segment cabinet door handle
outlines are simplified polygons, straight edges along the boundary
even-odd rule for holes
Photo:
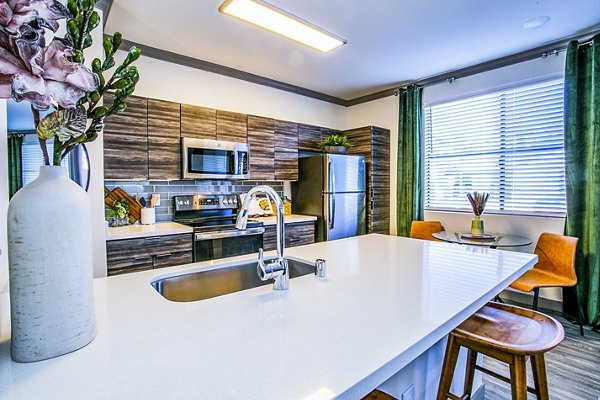
[[[153,237],[148,237],[144,238],[146,241],[159,240],[163,237],[159,236],[151,236]]]
[[[172,253],[168,252],[166,253],[164,253],[160,254],[154,256],[156,257],[168,257],[172,255]]]
[[[135,256],[133,257],[134,261],[142,261],[144,260],[151,261],[151,257],[149,256]]]

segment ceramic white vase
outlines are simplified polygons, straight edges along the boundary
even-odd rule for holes
[[[17,192],[10,201],[8,212],[8,243],[11,315],[11,354],[14,361],[21,362],[31,362],[56,357],[76,350],[90,343],[96,335],[96,326],[93,296],[93,283],[91,207],[88,195],[83,189],[69,178],[66,166],[42,166],[38,178]]]

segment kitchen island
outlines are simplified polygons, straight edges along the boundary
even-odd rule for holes
[[[154,290],[150,283],[161,277],[218,267],[254,257],[250,255],[94,280],[98,335],[90,345],[78,351],[55,359],[29,364],[18,364],[10,360],[9,337],[0,340],[0,399],[23,400],[48,399],[322,399],[334,398],[356,399],[388,380],[441,340],[456,326],[488,301],[535,263],[536,255],[379,235],[369,235],[287,249],[287,257],[312,262],[319,257],[327,260],[327,281],[308,275],[292,279],[289,291],[274,291],[269,285],[197,302],[179,303],[167,301]]]

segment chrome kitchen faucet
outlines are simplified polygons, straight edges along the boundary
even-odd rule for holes
[[[274,201],[277,211],[277,224],[276,228],[277,236],[277,258],[271,262],[265,263],[263,257],[263,249],[259,249],[257,272],[260,279],[264,281],[271,279],[275,280],[273,286],[274,290],[285,290],[289,289],[289,269],[284,254],[285,241],[284,222],[284,214],[283,203],[280,197],[274,189],[265,185],[253,187],[246,195],[237,218],[236,225],[236,229],[243,230],[246,228],[248,218],[250,201],[259,193],[264,193]]]

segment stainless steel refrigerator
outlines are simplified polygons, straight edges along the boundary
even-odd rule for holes
[[[292,205],[294,213],[317,216],[317,241],[332,240],[366,234],[366,165],[364,156],[357,156],[329,154],[299,158],[299,181],[292,184]]]

